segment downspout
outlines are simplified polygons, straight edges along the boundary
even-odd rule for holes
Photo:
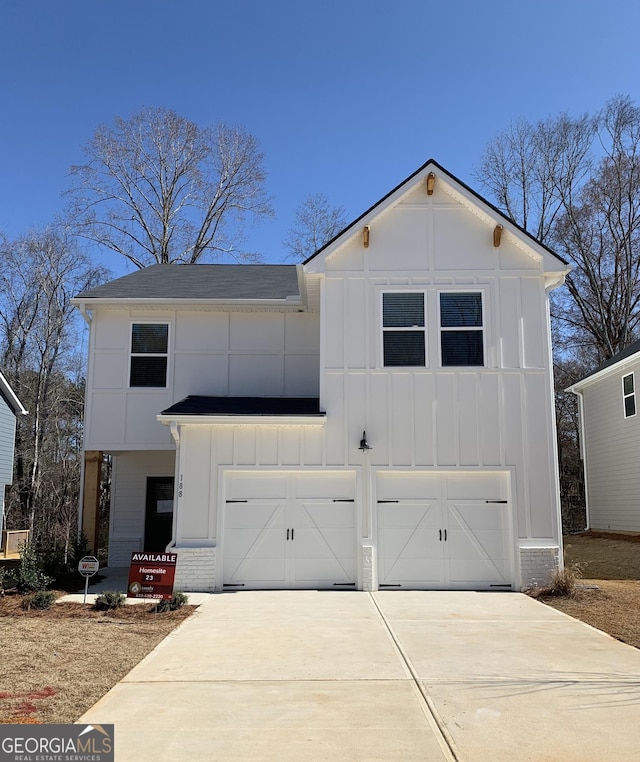
[[[166,549],[167,551],[176,547],[178,512],[179,501],[178,500],[178,490],[180,490],[180,432],[176,421],[171,421],[169,425],[171,435],[175,443],[176,447],[174,478],[174,506],[172,526],[172,538]]]
[[[90,312],[87,308],[84,302],[77,305],[80,312],[82,316],[86,323],[90,326],[92,318]]]
[[[580,456],[582,461],[582,466],[584,483],[585,505],[585,526],[584,531],[590,531],[590,505],[589,498],[588,475],[587,471],[588,467],[586,453],[586,440],[584,414],[584,401],[583,392],[572,388],[570,390],[578,397],[579,415]]]
[[[559,461],[557,434],[554,375],[553,370],[553,353],[551,337],[550,292],[556,288],[564,284],[568,269],[558,277],[545,279],[546,311],[548,346],[549,388],[552,415],[550,421],[552,436],[552,472],[554,480],[554,489],[557,507],[556,516],[556,528],[559,550],[559,569],[563,570],[564,566],[563,531],[562,524],[562,508],[560,488]]]
[[[82,466],[80,475],[79,494],[78,524],[77,529],[77,537],[79,538],[82,533],[84,508],[84,495],[85,473],[86,456],[85,441],[85,435],[86,413],[88,400],[89,384],[85,383],[85,398],[84,403],[83,426]],[[77,305],[82,316],[89,328],[89,345],[90,343],[92,316],[85,303],[83,302]],[[90,351],[87,352],[87,372],[90,356]]]

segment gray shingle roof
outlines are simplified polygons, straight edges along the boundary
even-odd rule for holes
[[[77,295],[75,299],[196,299],[245,300],[268,299],[280,300],[299,295],[296,265],[260,265],[214,264],[172,265],[165,264],[151,266],[134,272]]]
[[[607,360],[582,379],[580,383],[603,370],[616,364],[640,352],[640,340],[638,340],[633,342],[625,348]]]
[[[202,416],[213,415],[253,415],[276,416],[281,415],[322,416],[319,406],[319,398],[219,397],[191,395],[162,411],[161,415],[198,415]]]

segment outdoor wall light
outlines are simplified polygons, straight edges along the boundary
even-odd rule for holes
[[[362,438],[360,441],[359,448],[363,453],[368,451],[372,449],[372,447],[368,444],[366,436],[366,431],[363,431]]]
[[[496,248],[500,246],[502,233],[503,231],[503,225],[498,224],[494,227],[493,236],[493,246]]]
[[[369,225],[365,225],[363,229],[363,243],[365,248],[369,248],[370,232],[370,227]]]

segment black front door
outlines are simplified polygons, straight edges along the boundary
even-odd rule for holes
[[[148,477],[146,491],[146,509],[144,551],[149,552],[163,552],[172,539],[173,504],[174,494],[174,477]]]

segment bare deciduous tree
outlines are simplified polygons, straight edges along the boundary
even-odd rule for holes
[[[284,259],[300,262],[304,261],[330,240],[347,225],[344,207],[332,207],[325,194],[316,193],[308,195],[295,213],[295,225],[289,229],[283,244],[289,252]]]
[[[626,97],[617,97],[609,101],[599,114],[572,119],[567,114],[535,124],[520,121],[493,139],[487,148],[476,177],[508,216],[558,252],[574,265],[566,280],[567,288],[552,293],[552,308],[556,364],[556,411],[563,519],[566,530],[581,529],[585,523],[582,472],[578,442],[577,404],[574,396],[562,390],[640,336],[640,110]]]
[[[117,117],[111,125],[101,125],[84,149],[87,163],[71,167],[72,187],[68,192],[71,202],[68,211],[69,226],[74,233],[124,256],[139,268],[158,263],[193,263],[226,255],[245,261],[256,257],[239,251],[247,216],[260,217],[273,214],[264,189],[266,174],[256,138],[239,128],[224,125],[202,128],[169,109],[146,107],[127,119]]]
[[[591,151],[597,131],[597,120],[586,115],[573,119],[566,114],[533,124],[520,119],[492,139],[485,149],[479,168],[474,174],[476,178],[503,211],[513,220],[543,242],[549,238],[559,215],[589,171],[592,159]]]
[[[7,509],[7,522],[18,528],[30,528],[37,542],[50,546],[60,542],[66,549],[76,533],[77,504],[81,456],[82,421],[84,386],[81,374],[78,317],[69,302],[72,296],[103,281],[107,275],[103,269],[94,266],[60,233],[50,229],[27,235],[14,242],[2,242],[0,246],[0,364],[10,383],[29,412],[28,416],[19,417],[16,436],[16,463],[14,484],[10,491]]]
[[[567,114],[536,124],[518,122],[492,140],[486,150],[476,176],[510,218],[571,261],[574,267],[567,279],[567,291],[554,299],[554,317],[565,327],[561,337],[566,343],[590,352],[592,365],[603,361],[622,349],[636,337],[640,328],[640,111],[627,97],[617,97],[608,102],[599,114],[572,119]]]

